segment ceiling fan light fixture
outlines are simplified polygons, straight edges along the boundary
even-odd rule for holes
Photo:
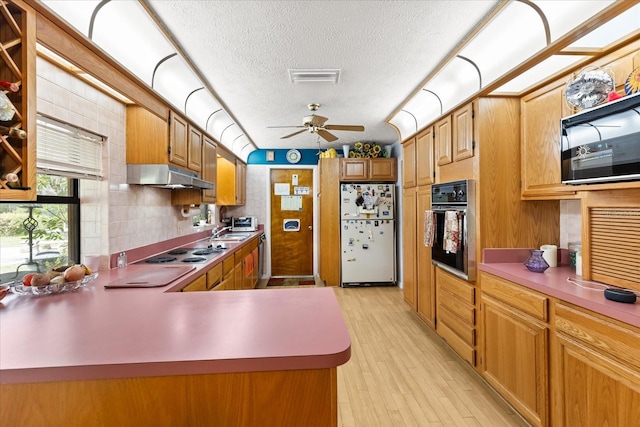
[[[288,69],[289,76],[291,83],[297,84],[306,83],[324,83],[335,84],[339,83],[340,69]]]

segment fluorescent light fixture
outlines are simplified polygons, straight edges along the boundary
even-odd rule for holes
[[[76,66],[41,44],[37,43],[36,48],[37,54],[53,63],[89,84],[125,104],[133,104],[134,102],[118,91],[105,84]]]
[[[290,81],[295,84],[304,83],[324,83],[337,84],[339,81],[340,69],[288,69]]]

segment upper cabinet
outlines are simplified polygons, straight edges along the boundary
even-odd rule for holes
[[[453,153],[453,160],[458,161],[472,157],[473,157],[474,153],[473,126],[473,120],[474,116],[473,103],[469,103],[457,110],[452,115],[452,131]]]
[[[15,109],[15,114],[7,120],[0,122],[0,200],[28,201],[36,199],[36,94],[35,90],[36,82],[35,64],[36,58],[36,19],[35,12],[21,2],[19,4],[2,2],[3,13],[0,13],[0,81],[17,84],[16,91],[8,90],[7,97]],[[0,100],[0,107],[7,101]]]
[[[522,197],[528,199],[573,198],[578,190],[598,190],[637,186],[637,183],[613,183],[589,185],[561,185],[560,136],[560,120],[577,112],[565,99],[565,85],[571,76],[565,76],[521,98],[521,173]],[[640,54],[637,42],[594,62],[592,67],[603,67],[612,73],[618,92],[623,92],[622,88],[629,73],[640,65]]]
[[[442,166],[453,162],[463,160],[474,156],[473,126],[473,121],[474,117],[473,102],[469,103],[455,111],[450,115],[445,116],[434,125],[436,147],[437,165]]]
[[[571,114],[569,107],[564,98],[564,83],[545,88],[521,99],[522,129],[521,162],[522,196],[548,196],[570,190],[561,184],[560,159],[560,121],[562,117]]]
[[[416,138],[411,138],[402,144],[403,159],[402,184],[403,188],[412,188],[416,186]]]
[[[437,165],[440,166],[453,162],[451,142],[452,135],[451,134],[451,116],[446,116],[434,124],[435,129],[436,153]]]
[[[206,135],[203,135],[203,152],[202,157],[203,161],[202,168],[202,178],[206,181],[214,184],[214,188],[208,189],[202,191],[202,202],[211,204],[216,203],[217,187],[217,145],[214,140]]]
[[[415,175],[418,185],[428,185],[434,183],[435,179],[434,164],[434,134],[433,127],[430,126],[418,135],[415,140]]]
[[[126,131],[127,135],[126,154],[126,162],[133,164],[172,164],[200,174],[202,167],[202,145],[203,135],[200,130],[192,126],[182,117],[170,111],[168,122],[140,106],[130,105],[127,109],[127,118]]]
[[[217,180],[216,185],[217,189],[216,200],[217,205],[225,206],[244,205],[246,201],[246,164],[234,158],[231,154],[224,150],[218,150],[217,167]]]
[[[379,181],[384,182],[389,181],[394,183],[397,179],[397,162],[395,158],[346,158],[340,159],[341,172],[340,177],[341,182],[358,181]]]

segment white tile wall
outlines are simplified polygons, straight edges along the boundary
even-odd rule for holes
[[[106,137],[106,142],[103,153],[104,181],[81,180],[81,217],[82,255],[101,254],[101,268],[107,268],[109,254],[155,243],[194,232],[191,218],[183,218],[178,207],[171,206],[170,190],[126,185],[125,138],[126,110],[124,105],[44,59],[37,58],[37,106],[38,112]]]
[[[560,200],[560,248],[568,248],[568,242],[581,241],[581,228],[582,220],[580,200]]]

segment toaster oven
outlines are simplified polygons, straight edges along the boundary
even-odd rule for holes
[[[257,217],[253,216],[247,216],[243,217],[232,217],[231,230],[234,231],[256,231],[258,227]]]

